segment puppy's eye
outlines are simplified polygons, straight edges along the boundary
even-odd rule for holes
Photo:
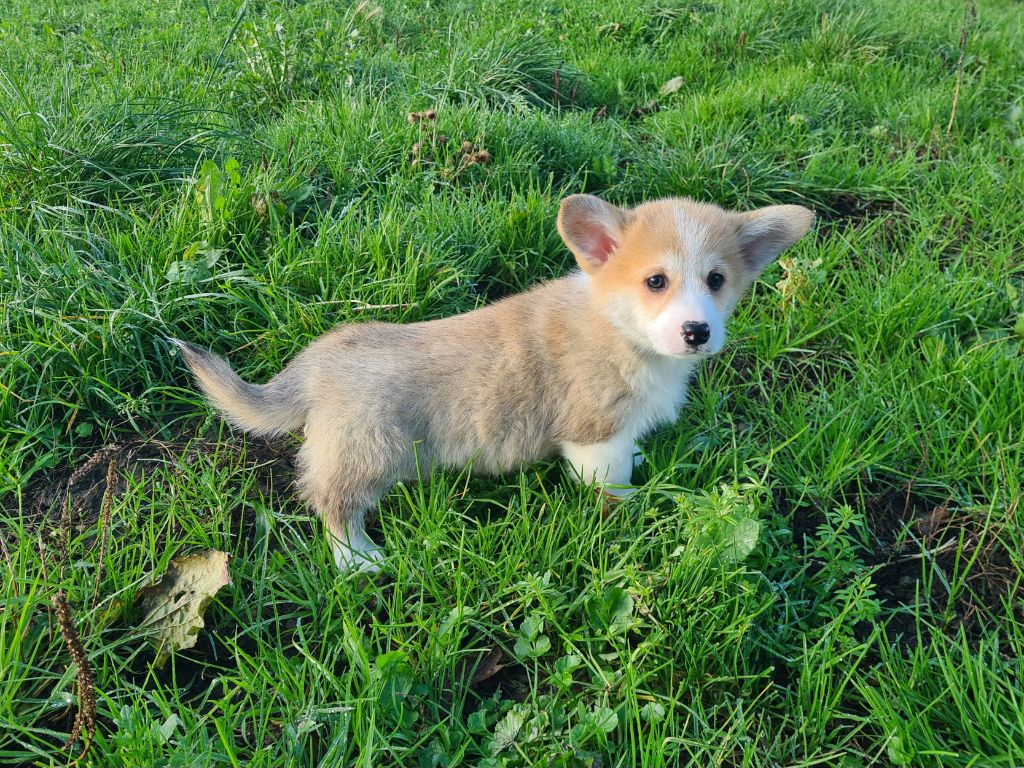
[[[667,283],[666,277],[662,274],[655,274],[647,279],[646,283],[648,288],[652,291],[657,292],[663,290]]]
[[[724,275],[717,271],[712,271],[707,278],[707,284],[711,291],[717,291],[721,288],[725,281]]]

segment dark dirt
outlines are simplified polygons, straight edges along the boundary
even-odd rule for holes
[[[888,247],[898,248],[907,232],[906,208],[897,201],[857,197],[843,192],[820,206],[812,206],[818,218],[818,223],[813,232],[816,242],[821,243],[838,231],[843,232],[881,219],[876,236]],[[858,257],[855,253],[852,257],[855,262]]]
[[[897,201],[861,197],[848,193],[841,193],[826,202],[824,206],[814,209],[819,219],[825,222],[857,222],[891,213],[899,213],[903,211],[902,207]]]
[[[759,364],[753,356],[740,352],[733,357],[730,365],[735,380],[746,382],[745,395],[755,402],[765,402],[764,393],[792,385],[807,393],[819,392],[826,383],[841,380],[848,381],[852,379],[855,363],[841,350],[828,347],[826,343],[805,350],[788,352],[775,358],[770,365]],[[709,365],[717,365],[714,360]]]
[[[950,632],[961,626],[971,638],[978,634],[990,615],[1001,612],[1005,601],[1022,588],[1007,552],[991,529],[984,535],[983,521],[943,499],[916,490],[913,482],[853,484],[836,500],[864,513],[871,533],[871,547],[860,554],[860,562],[871,572],[877,598],[882,602],[886,636],[892,641],[912,645],[918,642],[915,606],[920,606],[924,613]],[[795,545],[807,552],[817,529],[826,520],[820,507],[812,504],[792,509],[790,525]],[[974,562],[964,577],[968,587],[951,599],[945,585],[974,558]],[[858,633],[865,637],[872,629],[870,625],[858,627]],[[777,499],[785,510],[785,501]]]
[[[229,452],[239,455],[245,450],[244,469],[256,471],[261,491],[281,490],[289,486],[293,475],[292,450],[284,441],[269,442],[240,436],[236,442],[224,442],[194,431],[173,442],[140,438],[102,446],[82,457],[72,465],[63,466],[40,476],[26,487],[20,511],[11,499],[4,511],[11,516],[21,516],[29,529],[35,531],[46,526],[59,527],[66,516],[76,532],[82,532],[95,527],[101,513],[109,464],[114,462],[116,479],[114,493],[120,493],[127,477],[142,479],[158,467],[190,465],[196,462],[201,456]]]
[[[60,467],[37,478],[25,488],[20,509],[10,501],[4,512],[12,517],[20,517],[29,532],[38,536],[41,550],[45,550],[44,568],[63,568],[77,552],[101,544],[101,519],[108,493],[107,478],[114,477],[112,493],[115,498],[124,492],[126,478],[142,483],[157,470],[171,466],[174,473],[208,455],[230,453],[237,457],[244,455],[240,473],[254,473],[258,481],[252,493],[277,494],[287,504],[294,504],[289,493],[293,472],[290,447],[284,440],[273,443],[239,437],[237,441],[222,441],[201,433],[192,424],[178,442],[138,438],[103,446],[81,457],[74,465]],[[177,681],[187,688],[194,674],[201,677],[210,673],[207,665],[231,656],[214,633],[204,633],[205,641],[190,652],[179,654],[176,660]],[[255,537],[256,520],[243,517],[238,528],[242,537]],[[135,672],[141,676],[149,673],[140,656]],[[120,621],[116,621],[103,631],[119,632]],[[74,552],[66,553],[67,541],[76,540]],[[196,678],[194,685],[204,685],[209,682]],[[315,522],[310,519],[311,532]],[[108,475],[112,463],[114,472]]]
[[[488,649],[482,648],[464,657],[457,667],[453,678],[442,681],[441,690],[447,702],[459,697],[467,690],[481,700],[492,696],[500,690],[502,697],[522,702],[531,690],[528,669],[498,644]]]

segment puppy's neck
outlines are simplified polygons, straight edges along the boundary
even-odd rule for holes
[[[561,319],[571,326],[572,335],[583,345],[604,357],[610,367],[618,371],[626,382],[666,376],[688,375],[694,366],[694,362],[660,355],[643,346],[620,329],[607,313],[606,308],[595,294],[589,278],[584,272],[576,271],[553,283],[562,295],[567,311]]]

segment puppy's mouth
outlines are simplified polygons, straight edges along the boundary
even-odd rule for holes
[[[714,350],[707,349],[706,346],[697,347],[675,348],[670,347],[666,348],[662,345],[654,345],[654,351],[659,355],[663,357],[679,360],[697,361],[714,355]]]
[[[720,352],[723,345],[717,343],[713,339],[706,343],[696,346],[687,346],[681,349],[670,351],[669,356],[678,359],[695,360],[699,360],[711,357]]]
[[[689,348],[672,354],[672,357],[683,359],[701,359],[712,356],[716,352],[700,346],[700,348]]]

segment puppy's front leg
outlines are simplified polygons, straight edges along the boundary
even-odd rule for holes
[[[616,435],[606,442],[589,444],[562,443],[562,454],[572,469],[575,476],[581,483],[594,483],[604,492],[620,499],[624,498],[636,490],[630,484],[634,464],[633,451],[634,446],[632,436],[628,435]]]
[[[632,459],[633,467],[637,468],[641,466],[645,463],[645,458],[639,445],[634,443],[632,450]]]

